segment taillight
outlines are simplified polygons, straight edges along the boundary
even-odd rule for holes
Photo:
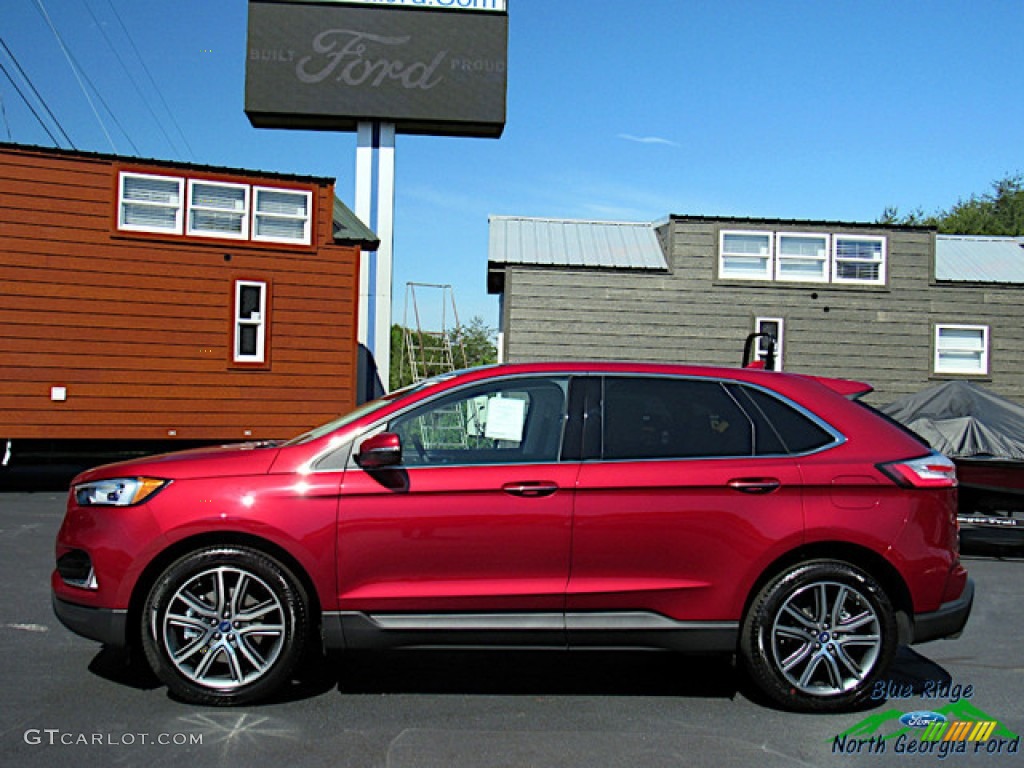
[[[926,456],[910,460],[879,464],[878,468],[899,484],[905,487],[916,488],[952,488],[957,486],[956,470],[953,462],[940,453],[935,452]]]

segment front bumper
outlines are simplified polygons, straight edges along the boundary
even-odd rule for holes
[[[914,615],[913,632],[911,643],[915,644],[943,638],[950,638],[958,636],[963,630],[969,617],[972,608],[975,588],[973,580],[968,578],[961,596],[955,600],[944,604],[937,610],[933,612]]]
[[[127,646],[127,611],[84,606],[63,600],[54,594],[52,598],[54,612],[61,623],[68,629],[76,634],[99,642],[107,646],[121,648]]]

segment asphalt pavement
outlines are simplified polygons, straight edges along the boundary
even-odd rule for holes
[[[902,650],[891,676],[873,706],[861,712],[827,716],[801,715],[777,710],[757,700],[727,659],[639,653],[438,652],[348,655],[308,669],[283,697],[266,705],[231,709],[194,707],[174,700],[153,678],[123,657],[66,631],[51,614],[49,585],[54,538],[63,514],[64,492],[0,493],[0,633],[3,694],[0,698],[0,754],[8,766],[203,766],[252,765],[516,768],[529,766],[655,768],[662,766],[760,766],[1023,765],[1018,734],[1024,734],[1024,653],[1024,560],[972,557],[966,562],[978,586],[974,612],[963,637]],[[949,721],[994,722],[990,734],[973,731],[941,740],[925,739],[924,720],[911,713],[939,713]]]

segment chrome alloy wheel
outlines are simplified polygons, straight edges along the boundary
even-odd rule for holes
[[[180,673],[193,682],[210,689],[231,690],[259,680],[274,664],[285,645],[287,627],[285,607],[275,592],[265,581],[249,571],[237,567],[221,566],[199,572],[180,586],[169,599],[162,614],[154,616],[154,635],[159,633],[171,662]]]
[[[792,686],[803,693],[818,696],[840,694],[856,688],[875,668],[882,649],[882,629],[879,616],[866,596],[850,585],[831,581],[821,581],[808,584],[793,592],[777,611],[771,626],[770,648],[776,667]]]

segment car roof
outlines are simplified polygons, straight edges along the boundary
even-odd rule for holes
[[[607,361],[543,361],[499,364],[457,371],[438,378],[442,380],[458,378],[468,381],[493,378],[499,376],[561,373],[582,375],[623,374],[656,375],[729,379],[763,386],[774,389],[782,382],[814,381],[845,397],[858,397],[873,391],[873,386],[863,382],[831,377],[769,371],[762,369],[647,362]]]

